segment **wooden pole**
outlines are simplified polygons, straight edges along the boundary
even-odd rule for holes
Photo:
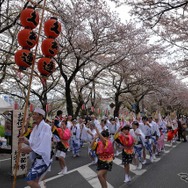
[[[20,136],[23,136],[24,129],[26,121],[27,115],[27,111],[28,105],[30,94],[31,87],[33,76],[35,62],[37,50],[38,48],[38,44],[37,42],[35,50],[34,55],[31,71],[30,77],[29,80],[28,92],[27,95],[26,102],[24,110],[23,122],[22,125],[21,132]],[[18,151],[16,159],[16,164],[14,174],[14,180],[12,186],[12,188],[15,188],[16,184],[17,173],[19,164],[20,156],[21,144],[18,143]],[[42,28],[42,25],[44,14],[46,3],[47,0],[44,0],[43,6],[42,8],[42,12],[41,21],[39,25],[38,37],[39,36],[40,36]]]

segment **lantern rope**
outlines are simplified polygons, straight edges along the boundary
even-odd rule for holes
[[[28,90],[25,106],[24,111],[23,121],[22,124],[21,131],[20,135],[23,136],[24,128],[26,123],[27,113],[28,104],[29,100],[31,87],[33,76],[35,61],[38,47],[38,43],[37,42],[35,49],[34,56],[31,69],[31,74],[30,74]],[[15,188],[16,184],[17,173],[20,159],[20,156],[21,144],[18,143],[18,150],[16,160],[16,164],[14,174],[14,179],[13,183],[12,188]],[[47,0],[44,0],[43,4],[42,9],[41,21],[39,25],[38,36],[40,36],[42,28],[43,18],[44,18],[44,14],[46,3]],[[31,0],[27,0],[29,1]]]

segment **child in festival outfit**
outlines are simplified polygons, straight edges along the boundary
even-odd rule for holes
[[[111,171],[113,163],[114,155],[113,145],[109,138],[109,134],[108,131],[105,130],[100,133],[98,129],[95,127],[97,134],[91,144],[92,149],[95,150],[98,157],[97,167],[98,173],[97,172],[98,178],[99,180],[102,188],[107,188],[107,180],[106,182],[107,172],[110,171]]]
[[[134,156],[134,148],[133,150],[134,142],[134,138],[130,135],[129,130],[130,130],[130,126],[127,126],[127,125],[122,128],[120,127],[116,133],[114,137],[116,142],[120,143],[123,147],[122,154],[122,163],[124,166],[125,174],[125,178],[124,182],[126,183],[130,181],[131,181],[130,172],[130,162],[131,164]],[[120,131],[121,129],[121,133]]]
[[[56,156],[58,159],[61,169],[61,171],[57,174],[61,175],[65,175],[67,172],[67,167],[65,161],[66,154],[69,147],[69,142],[68,142],[71,136],[71,134],[70,130],[66,127],[67,125],[66,126],[66,121],[64,120],[62,121],[61,122],[60,128],[56,128],[58,129],[52,133],[55,134],[57,134],[59,136],[60,142],[57,143],[57,147]]]

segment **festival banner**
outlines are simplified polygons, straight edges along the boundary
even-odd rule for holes
[[[13,113],[13,123],[12,140],[13,138],[12,145],[12,152],[11,163],[12,175],[16,174],[14,173],[15,170],[17,158],[18,148],[18,138],[21,132],[23,120],[23,116],[24,114],[22,110],[14,110]],[[21,175],[25,175],[27,172],[27,168],[28,168],[27,164],[28,164],[27,160],[28,158],[28,154],[25,154],[21,153],[20,156],[19,162],[17,170],[17,176]]]

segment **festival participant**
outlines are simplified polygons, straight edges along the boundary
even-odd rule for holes
[[[91,117],[91,122],[94,123],[98,130],[101,132],[102,130],[99,120],[96,118],[94,114],[92,114]]]
[[[84,126],[82,134],[82,139],[87,143],[88,147],[88,154],[91,160],[92,160],[91,164],[96,164],[98,160],[95,150],[92,150],[91,145],[92,140],[93,140],[96,135],[95,125],[92,123],[88,121],[86,125]]]
[[[136,117],[136,121],[139,123],[142,123],[142,118],[140,112]]]
[[[148,121],[148,119],[145,115],[143,118],[142,116],[142,122],[144,123],[140,123],[140,125],[139,126],[145,137],[145,141],[143,149],[143,159],[144,159],[142,163],[142,164],[146,164],[147,160],[146,162],[146,149],[149,153],[150,157],[150,161],[153,162],[152,151],[151,138],[152,134],[151,131],[151,127]]]
[[[24,138],[25,136],[28,140],[30,136],[30,135],[32,131],[32,130],[36,124],[36,123],[37,122],[33,121],[31,126],[29,125],[27,125],[26,129],[25,127]]]
[[[132,126],[135,135],[134,136],[135,143],[134,148],[135,153],[134,160],[135,158],[136,169],[140,170],[141,168],[142,170],[142,152],[144,144],[145,138],[144,134],[142,132],[140,128],[139,130],[139,123],[137,121],[133,121]]]
[[[114,151],[115,149],[114,153],[115,151],[115,156],[118,156],[121,152],[118,151],[119,145],[117,142],[114,142],[114,136],[118,129],[119,129],[120,125],[120,124],[116,122],[115,118],[111,118],[110,120],[110,124],[108,126],[108,130],[110,134],[110,138],[112,143],[113,141]]]
[[[99,180],[102,188],[107,188],[107,172],[110,171],[111,171],[113,163],[114,156],[113,145],[109,138],[109,134],[107,130],[106,132],[105,130],[100,133],[100,132],[96,126],[95,127],[97,134],[93,140],[91,144],[91,148],[94,150],[96,150],[96,153],[98,157],[97,167],[98,173],[97,172],[98,178]]]
[[[172,122],[172,124],[173,136],[174,134],[173,138],[173,142],[176,142],[178,135],[178,126],[177,119],[174,119]]]
[[[163,133],[162,128],[159,128],[160,132],[160,135],[157,141],[157,155],[159,155],[159,154],[162,150],[165,151],[165,147],[164,149],[165,145],[165,141],[164,143],[165,138],[165,134]]]
[[[157,141],[160,136],[160,133],[159,128],[156,122],[154,121],[153,120],[152,116],[149,116],[148,119],[148,121],[150,125],[151,129],[151,133],[152,147],[152,153],[153,151],[152,157],[155,161],[156,157],[155,155],[157,151],[156,150],[157,145]]]
[[[120,123],[120,121],[118,117],[115,117],[115,122],[118,128],[121,126]]]
[[[80,128],[80,133],[81,131],[80,136],[80,148],[84,147],[84,140],[82,138],[84,131],[85,124],[84,123],[85,120],[81,117],[79,117],[78,120],[78,125]]]
[[[134,148],[133,150],[134,142],[134,138],[129,133],[130,127],[131,126],[127,125],[122,128],[120,127],[116,133],[114,137],[115,141],[119,143],[123,146],[122,153],[122,163],[124,166],[125,175],[125,179],[124,182],[127,183],[130,181],[131,181],[130,172],[130,162],[131,164],[134,156]]]
[[[67,120],[67,128],[71,130],[72,124],[73,126],[72,120],[72,116],[70,115],[68,115]]]
[[[101,122],[100,123],[102,131],[104,130],[108,131],[108,128],[106,124],[107,124],[106,120],[105,119],[101,119]]]
[[[72,120],[72,115],[68,115],[67,118],[67,127],[70,131],[73,125]],[[72,151],[71,139],[70,138],[69,142],[70,148],[69,146],[68,151]]]
[[[177,130],[178,126],[175,120],[171,121],[172,120],[168,120],[167,127],[167,142],[169,142],[170,146],[172,146],[177,133]]]
[[[62,110],[58,110],[55,117],[54,121],[54,125],[57,127],[60,127],[60,123],[61,125],[60,121],[61,123],[63,113]]]
[[[159,155],[161,151],[164,151],[165,153],[165,140],[166,126],[165,121],[162,120],[162,118],[155,118],[155,122],[157,123],[159,129],[160,135],[157,141],[156,150],[157,148],[156,155]]]
[[[71,136],[72,134],[71,139],[71,143],[72,153],[74,158],[77,157],[78,157],[81,155],[79,154],[80,150],[80,136],[81,132],[79,124],[78,124],[76,119],[74,120],[73,121],[73,126],[71,128]]]
[[[61,169],[61,171],[57,174],[63,175],[67,174],[67,167],[65,161],[67,151],[69,147],[68,139],[69,140],[71,136],[71,132],[67,127],[66,122],[67,121],[63,120],[62,119],[60,128],[57,129],[58,135],[60,139],[60,143],[59,141],[57,145],[56,157],[58,157],[59,161],[58,159]]]
[[[180,120],[176,123],[178,123],[178,139],[180,140],[181,137],[183,140],[183,142],[187,142],[186,135],[186,130],[187,126],[185,121],[184,123],[182,119],[180,122]],[[181,125],[181,135],[179,132],[179,128]]]
[[[134,118],[133,114],[129,114],[131,115],[127,116],[126,121],[126,125],[129,125],[130,128],[132,128],[132,124],[135,118]]]
[[[39,108],[35,108],[33,115],[33,119],[36,123],[36,124],[31,133],[29,140],[25,137],[20,137],[19,139],[19,143],[23,143],[27,144],[27,146],[21,148],[21,152],[27,154],[25,153],[30,153],[30,157],[32,161],[32,165],[31,168],[28,173],[26,179],[28,185],[32,188],[40,188],[39,181],[43,178],[51,164],[51,143],[52,135],[51,128],[44,120],[45,115],[45,111]]]

